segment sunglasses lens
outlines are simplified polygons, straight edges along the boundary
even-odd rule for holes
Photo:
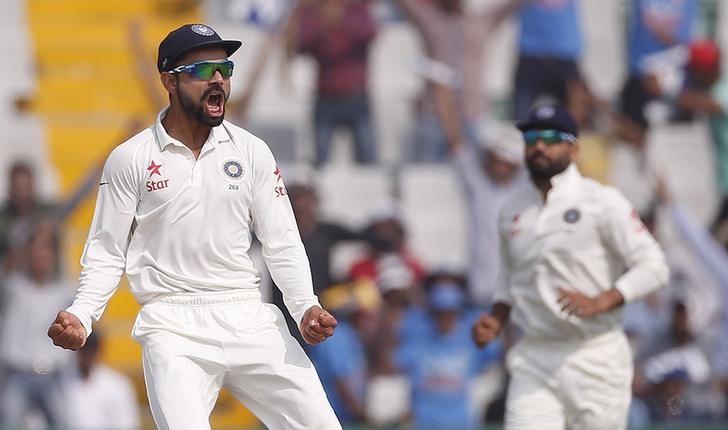
[[[531,130],[524,133],[524,139],[527,145],[531,146],[536,144],[538,141],[542,141],[547,144],[554,144],[562,142],[562,138],[559,132],[552,130]]]
[[[198,63],[194,65],[191,71],[192,75],[197,79],[204,80],[208,80],[212,78],[215,72],[219,70],[224,80],[227,79],[232,75],[233,67],[232,61],[224,61],[226,62],[218,63],[208,62]]]

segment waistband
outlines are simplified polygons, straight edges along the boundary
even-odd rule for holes
[[[189,293],[191,292],[164,294],[156,296],[145,303],[146,304],[159,303],[186,306],[200,306],[224,304],[251,301],[261,301],[262,297],[261,292],[257,291],[217,291],[199,292]]]
[[[625,333],[620,329],[613,329],[601,333],[585,336],[563,337],[556,338],[552,337],[546,337],[526,336],[522,338],[522,342],[534,346],[541,345],[545,347],[557,348],[572,347],[595,347],[616,342],[622,339],[626,339]]]

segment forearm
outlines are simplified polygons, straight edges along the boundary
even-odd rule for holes
[[[660,288],[666,285],[669,277],[669,270],[666,263],[664,260],[645,261],[633,267],[619,278],[615,284],[615,289],[621,294],[623,302],[627,303],[643,297]]]
[[[595,298],[598,308],[600,312],[606,312],[621,306],[625,304],[624,298],[621,292],[617,288],[613,288],[601,294]]]
[[[421,30],[426,27],[428,22],[431,21],[436,12],[433,5],[417,0],[396,0],[397,4],[413,23],[416,26]]]
[[[433,89],[436,111],[447,141],[449,147],[452,153],[456,152],[462,148],[464,144],[464,137],[462,131],[462,123],[459,114],[453,91],[442,84],[434,83]]]
[[[286,307],[299,326],[306,311],[313,306],[320,305],[316,296],[313,291],[310,269],[303,246],[296,243],[296,238],[291,237],[292,242],[280,248],[270,249],[264,249],[264,257],[273,280],[281,291]]]
[[[92,332],[93,323],[99,321],[106,308],[109,301],[115,292],[117,288],[121,275],[115,276],[112,275],[106,276],[91,275],[82,273],[80,281],[73,304],[66,310],[79,318],[88,335]]]

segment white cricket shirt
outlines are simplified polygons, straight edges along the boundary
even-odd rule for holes
[[[263,256],[275,282],[283,292],[285,303],[295,319],[300,322],[306,310],[319,302],[313,292],[310,269],[280,171],[268,146],[260,139],[226,121],[212,129],[197,160],[185,145],[168,135],[161,123],[167,109],[157,116],[155,124],[115,148],[107,159],[100,184],[94,217],[81,261],[83,267],[74,303],[68,310],[78,316],[89,334],[93,320],[98,322],[125,269],[133,293],[140,304],[167,294],[258,290],[260,278],[248,255],[253,231],[263,246]]]
[[[616,286],[627,303],[666,285],[668,278],[668,268],[663,252],[642,223],[637,213],[619,191],[582,176],[573,164],[552,179],[552,187],[545,202],[539,190],[532,183],[524,187],[505,203],[499,219],[503,268],[502,283],[495,300],[511,304],[511,317],[527,336],[558,339],[581,339],[621,328],[623,307],[589,318],[572,317],[561,311],[558,301],[559,289],[577,291],[594,298]]]

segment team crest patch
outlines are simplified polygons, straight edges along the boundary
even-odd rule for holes
[[[536,112],[535,111],[535,116],[540,119],[548,119],[554,116],[555,112],[554,108],[550,106],[544,106],[539,108],[538,108]]]
[[[215,33],[214,32],[211,28],[205,25],[201,24],[195,24],[190,27],[192,31],[198,34],[205,36],[211,36]]]
[[[228,177],[232,179],[237,180],[241,179],[243,175],[243,169],[241,165],[238,161],[233,160],[229,160],[223,163],[223,171]]]
[[[570,224],[573,224],[579,221],[581,214],[580,216],[580,211],[577,209],[569,209],[564,213],[563,217],[564,221]]]

